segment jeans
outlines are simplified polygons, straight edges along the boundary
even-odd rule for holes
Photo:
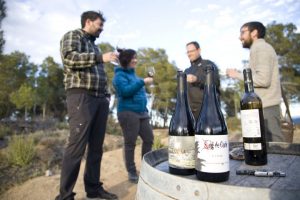
[[[124,147],[125,165],[128,172],[129,173],[136,173],[136,168],[134,160],[134,154],[136,143],[136,142],[138,135],[140,136],[143,142],[142,143],[142,153],[141,151],[142,158],[145,153],[151,151],[154,137],[153,134],[152,128],[149,122],[149,117],[147,113],[143,113],[141,114],[129,111],[118,112],[118,119],[122,129],[124,140]]]

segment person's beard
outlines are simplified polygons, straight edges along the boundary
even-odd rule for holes
[[[99,38],[100,35],[103,30],[102,28],[96,28],[94,25],[91,27],[90,34],[96,38]]]
[[[93,35],[94,37],[98,38],[100,35],[102,31],[102,29],[99,29],[96,31],[95,32]]]
[[[247,39],[249,40],[244,40],[243,44],[242,42],[243,48],[250,48],[253,42],[252,38]]]

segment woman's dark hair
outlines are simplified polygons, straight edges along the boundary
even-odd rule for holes
[[[82,12],[81,19],[81,25],[83,29],[85,27],[85,23],[87,19],[91,19],[89,20],[94,21],[99,18],[100,18],[100,20],[104,23],[106,19],[104,17],[102,12],[101,11],[95,12],[97,11],[87,11],[83,13]]]
[[[117,49],[117,50],[119,53],[119,60],[121,67],[126,68],[130,65],[129,64],[136,54],[136,51],[131,49]]]

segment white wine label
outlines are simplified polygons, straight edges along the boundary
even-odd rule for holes
[[[259,114],[259,110],[257,109],[254,109],[250,110],[241,110],[241,117],[242,133],[243,137],[250,138],[257,138],[261,137],[260,121]]]
[[[168,160],[171,167],[183,169],[191,169],[195,168],[195,147],[194,143],[195,141],[195,137],[193,136],[169,136],[169,137]]]
[[[220,173],[229,171],[229,150],[228,135],[195,135],[195,141],[196,155],[195,168],[199,171],[203,172],[216,173]]]
[[[244,143],[244,149],[249,150],[262,150],[262,144],[260,143]]]

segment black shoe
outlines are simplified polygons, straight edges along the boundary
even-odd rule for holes
[[[110,193],[103,189],[99,190],[98,190],[96,194],[87,194],[87,200],[118,200],[118,199],[117,195],[116,195],[112,193]]]
[[[130,173],[129,171],[128,176],[128,178],[130,182],[135,183],[137,184],[138,182],[138,175],[135,173]]]
[[[70,196],[64,199],[67,200],[75,200],[74,197],[76,194],[77,193],[72,192],[71,196]],[[55,198],[55,200],[61,200],[62,198],[61,199],[60,195],[57,195]]]

